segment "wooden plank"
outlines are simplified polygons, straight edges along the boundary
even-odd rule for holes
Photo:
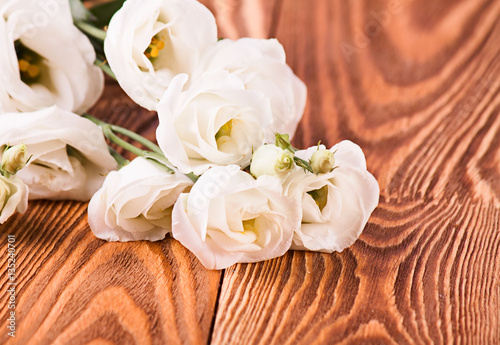
[[[0,319],[0,344],[85,344],[89,343],[124,344],[206,344],[209,338],[220,279],[220,271],[207,271],[191,253],[176,241],[170,238],[160,242],[108,243],[94,237],[89,228],[86,215],[87,203],[38,201],[30,203],[27,213],[15,216],[0,227],[3,254],[0,259],[2,279]],[[90,113],[113,123],[122,125],[153,139],[156,126],[155,114],[143,110],[128,99],[115,82],[109,81],[102,99]],[[10,338],[7,334],[8,303],[7,280],[7,235],[16,235],[16,338]]]
[[[352,2],[317,0],[312,4],[294,0],[262,1],[256,11],[230,0],[218,3],[233,11],[217,17],[222,37],[255,36],[277,36],[285,46],[290,64],[309,87],[308,107],[295,141],[297,147],[315,144],[320,139],[329,145],[346,138],[359,142],[367,154],[368,166],[378,179],[382,189],[381,202],[359,241],[346,251],[332,255],[296,252],[259,264],[233,266],[225,272],[213,335],[211,331],[221,272],[204,270],[193,256],[172,239],[156,243],[106,243],[93,237],[86,222],[86,204],[73,202],[32,202],[27,214],[15,217],[0,227],[0,234],[6,249],[6,234],[16,234],[17,255],[17,339],[8,339],[6,332],[0,333],[0,343],[17,344],[128,344],[203,343],[226,344],[435,343],[500,344],[500,248],[500,160],[499,143],[500,114],[499,3],[494,1],[428,2],[399,1]],[[139,109],[111,81],[102,100],[91,113],[154,138],[156,115]],[[5,330],[8,309],[0,309],[0,327]],[[9,297],[3,282],[0,298],[6,304]],[[355,47],[353,55],[341,50],[345,44]],[[7,267],[7,255],[0,258],[0,267]],[[366,29],[371,33],[367,40],[358,33]],[[377,32],[375,17],[383,22]],[[2,280],[6,282],[6,269],[2,269]]]
[[[219,37],[234,39],[241,37],[263,38],[274,37],[277,21],[273,19],[278,17],[277,11],[279,11],[280,0],[201,0],[200,2],[209,8],[215,16],[217,21]]]
[[[496,1],[352,1],[315,0],[312,4],[294,0],[283,0],[276,33],[286,50],[289,63],[309,87],[308,106],[295,140],[296,146],[303,147],[315,144],[320,138],[329,146],[345,138],[360,143],[366,154],[369,168],[382,186],[380,204],[360,238],[350,249],[330,255],[295,251],[272,261],[249,265],[235,265],[225,271],[212,340],[213,344],[414,344],[500,344],[500,115],[500,3]]]

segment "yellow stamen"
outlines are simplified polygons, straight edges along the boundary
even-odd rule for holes
[[[155,58],[158,57],[159,53],[159,50],[157,46],[153,46],[151,49],[151,57]]]
[[[223,136],[229,136],[231,135],[233,120],[230,120],[220,127],[220,128],[216,134],[215,137],[217,139]]]
[[[18,61],[20,71],[25,72],[27,71],[30,65],[29,62],[23,59],[21,59],[20,61],[19,59],[19,63]]]
[[[42,71],[43,62],[43,58],[39,54],[25,46],[19,40],[14,42],[17,57],[21,80],[26,84],[30,85],[38,81]]]
[[[221,146],[226,143],[232,140],[231,135],[232,127],[233,123],[231,122],[234,120],[231,120],[227,122],[222,126],[220,128],[216,134],[215,137],[218,149],[219,147],[219,150]]]
[[[28,75],[32,78],[36,78],[40,73],[40,68],[36,65],[29,65],[28,69],[27,70]]]
[[[257,229],[255,225],[255,222],[256,218],[252,218],[254,219],[245,220],[241,223],[243,223],[244,234],[246,232],[255,232]]]
[[[160,50],[164,49],[165,45],[165,43],[155,36],[151,38],[151,42],[147,48],[144,52],[145,56],[150,60],[158,57],[159,55]]]

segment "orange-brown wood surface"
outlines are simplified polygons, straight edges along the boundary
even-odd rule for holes
[[[359,144],[366,154],[368,167],[381,186],[380,203],[356,244],[340,253],[290,252],[280,258],[255,264],[239,264],[222,271],[208,271],[183,247],[170,237],[161,242],[110,243],[94,238],[87,224],[86,203],[33,201],[25,214],[15,216],[0,227],[1,239],[0,343],[15,344],[435,344],[500,344],[500,1],[470,0],[425,1],[421,0],[356,1],[326,0],[205,0],[205,4],[217,15],[220,37],[277,37],[285,47],[289,64],[308,86],[308,106],[294,141],[299,148],[314,145],[320,140],[328,146],[347,138]],[[90,111],[93,115],[136,131],[154,140],[156,114],[143,110],[127,98],[114,81],[108,80],[102,100]],[[7,336],[7,237],[15,234],[17,255],[16,338]]]

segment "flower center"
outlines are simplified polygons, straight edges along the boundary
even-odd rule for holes
[[[326,205],[328,200],[328,189],[327,185],[324,185],[324,186],[318,189],[307,192],[314,200],[318,207],[319,207],[320,211],[322,211]]]
[[[255,225],[256,218],[251,219],[245,220],[241,223],[243,223],[244,233],[249,232],[251,232],[256,233],[257,229],[256,224]]]
[[[165,45],[164,41],[160,40],[157,36],[153,36],[150,44],[144,52],[145,56],[150,60],[152,61],[154,59],[158,57],[160,50],[164,49]]]
[[[15,43],[15,49],[18,60],[19,67],[21,79],[26,84],[30,85],[38,81],[41,73],[41,66],[43,59],[40,55],[26,47],[18,39]]]
[[[216,141],[218,149],[220,150],[222,145],[230,141],[231,141],[231,133],[233,125],[233,119],[231,119],[231,120],[225,123],[218,131],[215,136]]]

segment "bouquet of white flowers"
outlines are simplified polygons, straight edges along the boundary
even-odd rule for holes
[[[162,240],[168,233],[194,253],[208,269],[223,269],[235,263],[261,261],[280,256],[290,249],[330,252],[343,250],[358,238],[378,202],[379,189],[376,179],[368,172],[362,150],[351,141],[343,141],[329,149],[320,144],[303,150],[294,149],[290,141],[303,114],[306,101],[306,87],[286,63],[284,48],[276,39],[218,39],[215,19],[208,9],[195,0],[126,0],[121,8],[114,12],[104,31],[101,18],[94,18],[78,0],[54,0],[49,7],[43,0],[0,0],[0,43],[4,48],[0,57],[0,158],[0,224],[16,211],[25,212],[29,198],[89,200],[88,218],[91,230],[98,237],[109,241]],[[103,70],[113,77],[135,103],[158,113],[159,123],[156,133],[158,145],[124,128],[104,122],[84,112],[98,100],[103,88]],[[130,163],[110,147],[111,142],[139,156]],[[121,134],[143,145],[146,149],[141,149],[116,135]]]

